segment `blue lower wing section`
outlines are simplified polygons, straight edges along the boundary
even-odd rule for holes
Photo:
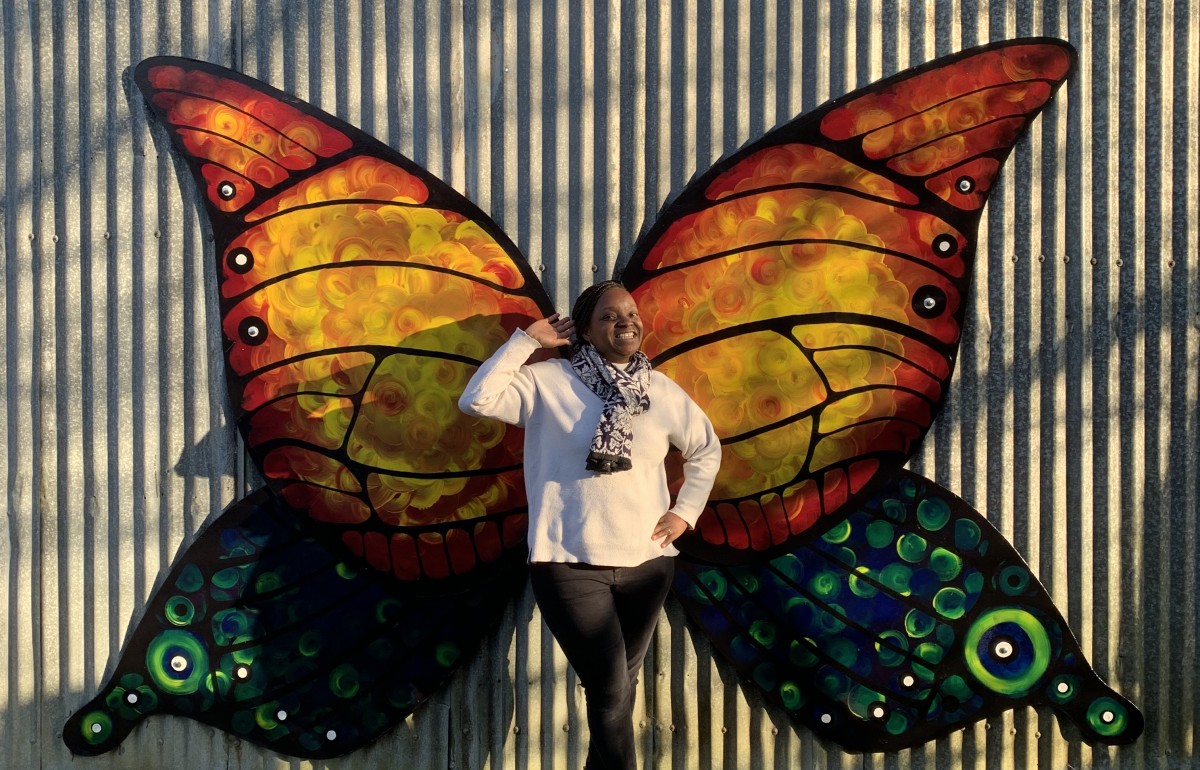
[[[1095,675],[1050,597],[1012,546],[981,515],[956,496],[918,475],[902,471],[850,514],[789,553],[763,563],[723,568],[680,559],[674,591],[688,614],[738,672],[799,723],[852,751],[894,751],[923,743],[975,722],[1023,705],[1051,706],[1091,743],[1130,743],[1145,727],[1141,713]]]
[[[414,595],[414,588],[363,566],[306,532],[264,489],[228,507],[178,558],[135,629],[110,679],[93,700],[71,717],[64,729],[64,741],[75,754],[95,755],[114,749],[142,718],[156,714],[185,715],[287,755],[315,758],[337,756],[365,745],[403,719],[440,687],[494,625],[526,575],[520,560],[468,591]]]

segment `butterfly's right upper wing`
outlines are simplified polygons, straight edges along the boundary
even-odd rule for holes
[[[1075,54],[1062,40],[1012,40],[949,56],[875,83],[793,120],[717,164],[690,184],[639,242],[620,275],[637,302],[646,327],[644,349],[658,367],[689,392],[711,418],[724,446],[722,468],[696,534],[682,538],[678,546],[687,554],[713,561],[748,561],[785,551],[823,517],[837,515],[868,487],[907,461],[945,398],[962,327],[980,212],[1002,163],[1019,137],[1067,76]]]
[[[508,237],[473,204],[408,159],[357,129],[289,95],[239,73],[204,62],[155,57],[139,64],[134,78],[200,187],[215,237],[228,384],[240,430],[267,483],[294,509],[335,528],[336,536],[374,567],[404,579],[461,575],[524,545],[525,507],[519,430],[461,414],[455,404],[473,370],[517,328],[547,314],[552,306],[535,276]]]

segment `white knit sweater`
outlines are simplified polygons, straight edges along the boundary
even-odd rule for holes
[[[585,463],[604,404],[576,375],[567,359],[556,359],[524,366],[526,360],[541,346],[520,329],[474,374],[458,404],[468,414],[493,418],[525,428],[524,475],[529,507],[529,542],[531,562],[576,562],[607,566],[635,566],[657,556],[678,554],[677,550],[650,539],[656,523],[668,508],[693,526],[702,511],[720,465],[721,446],[710,421],[688,395],[665,375],[652,371],[649,388],[650,410],[632,418],[632,470],[603,475],[585,470]],[[684,482],[671,508],[663,459],[672,445],[684,456]]]

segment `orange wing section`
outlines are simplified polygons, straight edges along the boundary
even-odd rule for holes
[[[204,192],[217,241],[217,263],[229,385],[245,442],[271,488],[294,510],[325,527],[366,564],[406,580],[465,576],[524,547],[526,504],[521,468],[523,436],[519,430],[461,414],[456,403],[473,371],[515,330],[550,312],[549,300],[516,248],[486,216],[460,195],[399,154],[345,123],[268,86],[214,65],[175,59],[151,59],[139,66],[135,77]]]
[[[878,83],[787,124],[714,167],[685,190],[641,241],[621,273],[646,323],[644,349],[658,368],[684,387],[710,416],[724,445],[723,463],[709,506],[681,549],[711,561],[737,561],[785,550],[870,487],[877,477],[904,464],[924,436],[945,397],[961,332],[980,210],[1009,150],[1067,75],[1074,53],[1059,41],[1017,41],[959,54]]]
[[[268,93],[237,73],[219,74],[219,68],[197,62],[166,59],[145,61],[138,69],[143,89],[164,124],[173,130],[175,142],[206,182],[204,189],[210,205],[224,212],[236,212],[253,201],[257,195],[294,179],[293,174],[311,169],[319,160],[350,150],[352,143],[350,136],[290,102],[289,96]]]
[[[923,67],[914,74],[850,98],[823,116],[820,126],[822,134],[835,141],[861,140],[863,153],[873,159],[886,161],[889,169],[920,180],[928,191],[956,207],[972,211],[981,209],[1005,157],[1028,124],[1047,103],[1073,67],[1074,51],[1059,41],[1010,42],[958,57],[950,65]]]

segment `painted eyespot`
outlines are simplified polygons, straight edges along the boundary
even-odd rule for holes
[[[943,290],[935,286],[930,285],[921,287],[913,294],[912,306],[917,315],[929,319],[939,316],[944,310],[946,306],[946,295]]]
[[[225,180],[217,185],[217,193],[220,198],[227,201],[232,199],[236,193],[236,188],[234,184]]]
[[[957,179],[955,183],[955,188],[959,193],[968,194],[974,191],[976,187],[975,180],[969,176],[962,176]]]
[[[1041,621],[1026,610],[1013,607],[1002,607],[985,612],[971,626],[964,638],[964,656],[969,672],[984,686],[997,693],[1014,697],[1024,695],[1035,687],[1050,665],[1052,657],[1052,649],[1050,637]]]
[[[103,744],[112,737],[114,724],[109,714],[103,711],[93,711],[84,716],[80,723],[80,732],[84,741],[89,745],[96,746]]]
[[[208,659],[205,647],[195,635],[183,630],[170,630],[159,634],[149,645],[146,655],[147,670],[155,685],[163,692],[174,695],[186,695],[196,691],[208,675]]]
[[[935,255],[946,258],[953,256],[958,250],[958,242],[954,237],[948,234],[942,234],[935,237],[932,242],[932,250]]]
[[[1073,700],[1079,691],[1079,685],[1078,678],[1072,675],[1064,674],[1054,678],[1051,683],[1046,689],[1046,691],[1052,701],[1059,704],[1066,704]]]
[[[1115,699],[1107,696],[1102,696],[1094,700],[1087,709],[1087,718],[1089,726],[1098,734],[1107,737],[1117,736],[1124,732],[1131,722],[1128,711],[1124,705]]]
[[[237,248],[228,253],[227,260],[227,264],[230,270],[239,274],[245,274],[252,270],[254,265],[254,259],[252,254],[248,249],[242,248]]]
[[[248,317],[239,324],[239,336],[244,343],[250,345],[259,345],[266,341],[267,335],[267,327],[264,321],[256,317]]]

